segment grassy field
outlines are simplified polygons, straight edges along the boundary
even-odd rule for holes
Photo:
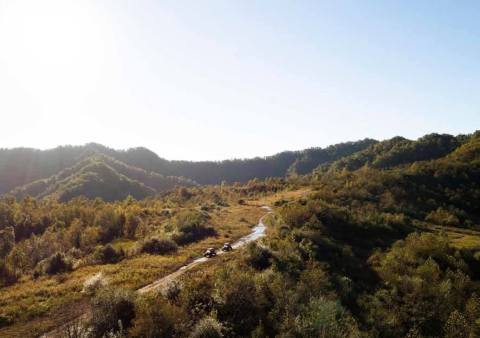
[[[427,231],[428,230],[436,232],[444,232],[448,237],[452,246],[458,249],[472,250],[476,251],[480,251],[480,231],[470,229],[466,229],[447,226],[434,225],[427,227]]]
[[[218,246],[227,241],[233,241],[249,233],[251,228],[258,223],[258,219],[266,212],[254,205],[237,205],[223,208],[211,214],[210,224],[216,229],[217,235],[186,246],[180,247],[177,253],[173,255],[152,255],[144,254],[130,257],[116,264],[96,265],[81,267],[70,273],[51,277],[42,277],[36,280],[27,278],[12,286],[0,289],[0,315],[7,319],[12,320],[13,324],[0,329],[0,337],[26,337],[37,336],[79,316],[88,306],[88,299],[82,292],[84,281],[99,272],[103,272],[110,284],[133,290],[148,284],[161,277],[170,273],[194,258],[200,256],[206,247]],[[124,240],[113,244],[124,249],[130,249],[134,242]]]
[[[53,276],[44,276],[35,280],[30,277],[25,277],[19,283],[0,289],[0,327],[0,337],[34,337],[50,331],[88,311],[89,298],[82,292],[84,281],[100,271],[105,275],[110,285],[119,286],[131,290],[135,290],[173,272],[196,257],[201,256],[206,247],[219,247],[225,242],[232,242],[241,237],[250,233],[252,227],[256,225],[259,219],[266,212],[259,206],[268,205],[274,205],[275,201],[296,199],[305,195],[310,190],[283,191],[253,200],[247,200],[245,205],[234,205],[223,207],[211,213],[210,225],[215,228],[217,235],[192,244],[180,247],[176,253],[171,255],[152,255],[144,254],[131,256],[116,264],[94,265],[83,266],[69,273]],[[112,243],[114,247],[129,251],[135,246],[135,241],[123,239]],[[207,266],[219,264],[224,260],[233,259],[229,257],[223,257],[217,261],[209,262]]]

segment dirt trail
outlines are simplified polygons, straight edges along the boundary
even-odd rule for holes
[[[156,290],[160,291],[180,276],[187,271],[192,269],[197,266],[209,260],[209,258],[202,257],[196,259],[190,263],[182,267],[176,271],[160,279],[137,290],[140,293],[144,293]],[[252,229],[252,233],[241,238],[232,244],[233,249],[237,249],[244,246],[250,242],[254,241],[261,237],[265,236],[265,232],[266,228],[264,222],[263,224],[263,219],[271,212],[271,208],[267,206],[261,207],[269,212],[261,217],[257,225]],[[226,254],[222,250],[217,250],[217,255]]]
[[[203,263],[207,262],[210,258],[200,257],[188,264],[183,266],[174,272],[155,281],[137,290],[137,292],[141,294],[153,291],[163,291],[170,283],[174,281],[180,276],[186,272]],[[265,236],[266,225],[262,222],[266,216],[272,212],[271,208],[267,206],[261,206],[268,212],[260,218],[257,225],[253,227],[251,233],[241,238],[232,244],[233,249],[238,249],[253,241]],[[88,312],[58,328],[42,335],[41,338],[49,338],[60,337],[62,329],[68,325],[74,323],[84,323],[88,321],[90,317],[90,312]],[[217,255],[225,254],[226,253],[218,249]]]

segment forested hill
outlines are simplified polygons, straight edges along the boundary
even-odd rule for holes
[[[218,162],[206,161],[199,162],[181,161],[166,161],[162,159],[155,161],[143,161],[138,158],[128,159],[124,159],[125,162],[141,167],[145,169],[162,173],[166,175],[176,175],[190,178],[201,184],[217,184],[223,181],[230,182],[245,182],[251,179],[256,178],[263,179],[269,177],[283,177],[289,174],[306,174],[311,172],[315,168],[320,165],[332,162],[345,156],[351,155],[376,143],[377,141],[370,139],[365,139],[359,141],[342,143],[323,148],[312,148],[300,151],[285,151],[272,156],[247,159],[226,160]]]
[[[37,198],[52,197],[60,201],[66,201],[81,195],[90,198],[95,198],[99,197],[107,201],[121,200],[130,195],[137,199],[141,199],[178,186],[191,186],[196,184],[192,181],[184,178],[167,176],[152,172],[148,172],[142,169],[128,165],[103,154],[96,154],[82,160],[75,165],[45,179],[40,179],[14,189],[11,193],[18,198],[22,198],[28,195]]]
[[[198,184],[218,184],[222,182],[245,182],[254,178],[281,177],[309,174],[316,168],[316,172],[323,172],[327,170],[356,170],[365,165],[382,169],[405,165],[418,161],[432,160],[446,156],[466,142],[470,136],[462,135],[458,136],[430,134],[414,141],[399,137],[379,142],[371,139],[342,143],[323,148],[312,148],[300,151],[287,151],[271,156],[260,158],[227,160],[218,162],[210,161],[195,162],[165,160],[146,148],[134,148],[126,150],[117,150],[93,143],[82,146],[64,146],[44,151],[24,148],[10,149],[0,149],[0,194],[11,192],[18,197],[29,195],[37,197],[52,197],[62,200],[67,200],[82,195],[93,198],[100,197],[109,200],[121,199],[129,195],[139,198],[143,198],[171,188],[175,186],[188,186]]]
[[[88,187],[98,186],[94,182],[103,182],[104,189],[113,190],[113,186],[106,187],[107,182],[114,183],[124,182],[115,188],[130,186],[127,191],[105,194],[109,196],[122,196],[129,192],[139,197],[167,189],[173,185],[210,184],[217,184],[223,181],[232,182],[244,182],[254,178],[281,177],[291,174],[304,174],[321,164],[328,163],[366,148],[377,141],[366,139],[361,141],[344,143],[324,148],[314,148],[301,151],[287,151],[269,157],[240,160],[229,160],[218,162],[209,161],[197,162],[165,160],[146,148],[134,148],[123,151],[115,150],[98,144],[92,143],[82,146],[65,146],[43,151],[25,148],[9,149],[0,149],[0,194],[12,191],[18,196],[28,194],[41,197],[50,196],[75,196],[73,191],[86,193],[90,197],[93,193]],[[95,165],[91,164],[93,156],[102,155],[94,160]],[[148,188],[138,187],[137,183],[142,184]],[[105,180],[99,178],[105,176]]]
[[[375,168],[382,169],[386,169],[404,165],[408,165],[418,161],[424,161],[436,159],[443,157],[452,152],[472,137],[465,135],[454,136],[446,134],[429,134],[416,140],[409,140],[402,137],[397,137],[373,144],[365,149],[348,156],[343,157],[332,163],[324,164],[320,165],[317,171],[334,170],[341,170],[345,169],[349,171],[356,170],[366,165]]]

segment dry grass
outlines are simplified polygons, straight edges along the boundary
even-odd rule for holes
[[[249,201],[249,204],[254,205],[260,206],[267,205],[272,206],[276,201],[283,200],[295,200],[307,196],[311,192],[311,188],[302,188],[302,189],[282,191],[259,198],[255,200]]]
[[[254,200],[247,201],[247,205],[232,205],[213,212],[210,222],[217,232],[217,236],[207,238],[201,241],[180,248],[176,254],[172,255],[161,256],[144,254],[128,258],[116,264],[85,266],[65,275],[52,277],[42,277],[37,280],[28,278],[12,286],[0,289],[0,315],[14,319],[14,324],[0,329],[0,337],[33,337],[59,327],[63,324],[76,318],[88,310],[89,298],[81,292],[84,281],[99,272],[103,272],[111,285],[120,286],[128,289],[135,290],[171,273],[194,258],[200,256],[206,247],[219,247],[225,242],[232,242],[241,237],[250,233],[251,229],[266,212],[258,206],[271,205],[276,201],[283,199],[297,199],[307,194],[309,190],[303,189],[294,191],[285,191]],[[127,251],[136,244],[131,240],[119,240],[113,243],[114,247],[123,249]],[[207,263],[206,269],[213,268],[225,260],[233,259],[234,255],[227,255],[219,259]]]
[[[447,226],[431,225],[426,229],[436,232],[445,232],[449,238],[452,246],[458,249],[473,250],[480,250],[480,231],[469,229],[459,228]]]
[[[227,241],[233,241],[249,233],[251,228],[265,212],[257,207],[248,205],[225,207],[213,214],[210,221],[217,231],[217,236],[207,238],[199,242],[182,247],[173,255],[161,256],[144,254],[126,259],[116,264],[85,266],[63,276],[44,277],[34,280],[29,278],[12,286],[0,289],[0,315],[13,319],[15,323],[11,326],[0,329],[0,337],[31,337],[50,330],[69,320],[76,318],[88,302],[88,298],[81,292],[84,281],[101,270],[108,279],[110,284],[134,290],[150,283],[157,279],[170,273],[194,258],[201,255],[205,247],[218,246]],[[134,246],[134,241],[122,240],[114,243],[115,247],[127,250]]]

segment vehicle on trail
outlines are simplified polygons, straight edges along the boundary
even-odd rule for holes
[[[229,243],[225,243],[222,248],[222,251],[226,252],[234,250],[233,249],[233,248],[231,244]]]
[[[204,257],[211,258],[217,255],[216,251],[217,250],[213,248],[209,248],[205,251],[204,256]]]

